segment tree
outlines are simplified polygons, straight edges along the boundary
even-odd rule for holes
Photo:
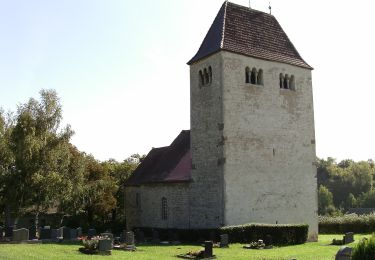
[[[62,108],[57,93],[53,90],[42,90],[40,93],[41,98],[40,102],[32,98],[25,104],[19,106],[16,116],[13,130],[10,136],[10,148],[14,156],[14,166],[8,177],[8,185],[13,189],[5,193],[5,197],[8,204],[17,215],[30,211],[34,212],[37,219],[40,212],[50,207],[55,206],[65,196],[67,192],[65,188],[71,184],[69,179],[70,147],[69,141],[73,133],[69,125],[61,129],[60,124],[62,117]]]
[[[319,188],[318,195],[318,212],[320,215],[324,215],[328,213],[328,210],[332,211],[333,203],[333,197],[332,193],[324,186],[322,184]]]

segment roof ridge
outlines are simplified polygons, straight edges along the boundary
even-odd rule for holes
[[[224,14],[223,21],[222,36],[221,42],[220,44],[220,48],[223,49],[224,44],[225,32],[226,26],[225,28],[226,22],[226,17],[227,11],[228,1],[225,1]]]

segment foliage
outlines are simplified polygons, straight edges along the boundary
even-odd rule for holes
[[[340,233],[352,232],[359,233],[366,233],[375,232],[375,214],[363,215],[350,214],[346,215],[334,217],[326,216],[319,216],[319,232],[327,234]]]
[[[373,187],[375,172],[374,162],[372,160],[356,162],[352,160],[343,160],[338,163],[333,158],[317,159],[317,171],[319,190],[319,194],[318,198],[319,204],[319,214],[330,215],[337,215],[339,209],[345,212],[348,208],[359,207],[375,207],[375,190]],[[333,202],[331,205],[329,192],[331,193]]]
[[[246,225],[229,226],[220,228],[220,232],[224,234],[228,234],[229,238],[231,242],[247,243],[257,241],[262,238],[264,241],[267,235],[271,235],[274,244],[289,245],[305,243],[307,239],[308,229],[308,225],[304,224],[297,225],[289,224],[279,224],[275,225],[271,224],[244,224]]]
[[[352,260],[369,260],[374,259],[375,253],[375,233],[373,236],[368,239],[363,239],[354,247],[352,255]]]

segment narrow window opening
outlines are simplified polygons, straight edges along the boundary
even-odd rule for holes
[[[251,72],[251,84],[256,84],[256,70],[254,67]]]
[[[168,218],[168,209],[167,200],[164,196],[162,199],[162,220],[167,220]]]
[[[199,73],[200,85],[203,86],[204,84],[204,79],[202,71],[200,69]]]
[[[258,72],[257,79],[257,84],[259,85],[263,85],[263,71],[261,68]]]
[[[245,78],[246,82],[245,80],[246,83],[250,83],[250,76],[251,72],[250,74],[250,68],[248,67],[247,66],[245,70],[245,74],[246,80]]]
[[[289,89],[288,80],[289,82],[288,77],[288,75],[286,74],[284,78],[283,87],[285,89]]]
[[[209,68],[209,83],[212,83],[212,69],[210,65]]]
[[[279,84],[280,88],[283,88],[283,75],[284,74],[280,73],[279,78]]]

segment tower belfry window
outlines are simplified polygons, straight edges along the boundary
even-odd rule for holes
[[[200,70],[199,71],[199,87],[207,86],[208,85],[212,83],[213,74],[211,65],[207,68],[204,68]]]
[[[245,72],[245,83],[250,83],[250,76],[251,72],[250,74],[250,68],[248,67],[246,67]]]
[[[251,84],[257,84],[256,81],[256,70],[254,67],[251,72]]]
[[[254,67],[251,69],[248,67],[246,67],[245,70],[245,83],[249,83],[255,85],[263,85],[263,71],[262,69],[256,70],[258,69]]]
[[[280,89],[286,89],[295,90],[295,79],[294,75],[291,75],[290,78],[288,74],[283,75],[285,74],[280,73],[279,78],[279,85]]]

